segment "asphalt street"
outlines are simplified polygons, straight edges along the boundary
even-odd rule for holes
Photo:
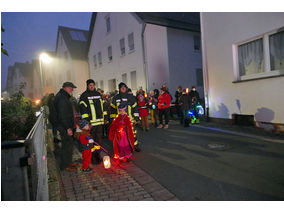
[[[149,132],[145,132],[139,131],[139,138],[142,152],[134,154],[132,162],[150,175],[158,182],[166,188],[180,200],[189,201],[203,200],[204,201],[215,201],[219,200],[228,201],[279,200],[284,200],[284,144],[272,142],[256,138],[235,135],[192,126],[187,128],[182,127],[175,121],[171,121],[169,129],[163,129],[151,128]]]

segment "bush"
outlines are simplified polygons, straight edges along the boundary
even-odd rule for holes
[[[35,110],[32,106],[32,102],[28,98],[24,97],[23,93],[21,91],[13,95],[9,100],[1,101],[1,109],[2,107],[1,116],[1,123],[2,127],[1,129],[2,137],[1,141],[8,140],[16,140],[25,139],[29,132],[32,128],[36,121]]]

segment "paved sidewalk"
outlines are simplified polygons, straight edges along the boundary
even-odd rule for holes
[[[110,169],[105,169],[102,163],[96,165],[90,174],[84,174],[81,172],[81,168],[77,168],[77,171],[60,171],[62,182],[61,187],[65,193],[66,200],[75,201],[127,201],[178,201],[176,197],[145,172],[137,167],[133,162],[125,163],[120,163],[118,164],[112,160],[112,165]],[[73,157],[79,161],[80,153],[76,150]]]
[[[284,143],[284,133],[266,131],[266,130],[252,126],[247,126],[233,125],[210,122],[201,121],[200,125],[193,125],[193,127],[202,128],[206,128],[215,131],[217,131],[232,134],[248,137],[257,138],[263,140],[270,141],[268,142]]]

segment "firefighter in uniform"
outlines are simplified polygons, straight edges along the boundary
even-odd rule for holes
[[[100,144],[101,144],[102,140],[103,132],[103,126],[108,119],[106,118],[107,116],[107,112],[104,108],[103,100],[101,94],[97,91],[95,87],[95,83],[93,79],[89,79],[86,81],[87,87],[86,91],[81,94],[79,102],[80,108],[81,118],[87,120],[91,125],[91,134],[94,140]],[[98,160],[97,156],[94,157]]]
[[[128,89],[126,84],[122,82],[119,85],[119,93],[113,97],[111,105],[111,111],[110,118],[113,119],[118,115],[118,105],[119,107],[120,103],[125,102],[127,106],[126,112],[130,118],[130,119],[133,124],[134,131],[134,135],[135,143],[134,141],[135,150],[136,152],[140,152],[141,150],[138,143],[137,136],[137,129],[136,125],[139,120],[139,114],[137,104],[136,97],[131,94],[128,93],[127,90]]]

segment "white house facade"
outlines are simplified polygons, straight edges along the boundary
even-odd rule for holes
[[[108,91],[113,91],[118,89],[118,82],[125,82],[134,92],[141,87],[147,91],[160,88],[163,83],[167,84],[173,95],[178,85],[185,87],[197,86],[197,80],[196,73],[199,73],[198,77],[202,77],[201,47],[194,49],[194,36],[200,36],[199,25],[194,28],[195,31],[181,27],[185,25],[181,20],[176,21],[171,19],[174,13],[164,14],[166,13],[95,13],[92,18],[94,27],[90,34],[91,38],[89,48],[88,55],[90,75],[96,82],[98,87]],[[201,78],[200,90],[203,97],[203,82]],[[200,43],[197,37],[195,44]],[[172,20],[167,22],[164,20]]]
[[[284,87],[284,13],[201,13],[201,23],[203,62],[203,70],[206,106],[209,108],[209,117],[223,119],[231,119],[233,113],[242,114],[253,115],[257,126],[265,128],[276,128],[281,131],[284,123],[284,101],[283,97]]]
[[[59,25],[58,30],[56,49],[56,57],[52,59],[52,63],[56,67],[49,74],[50,79],[53,79],[54,91],[57,92],[62,86],[64,82],[69,81],[74,83],[77,87],[73,92],[73,96],[77,98],[82,93],[86,90],[86,80],[89,79],[89,74],[87,58],[86,51],[86,47],[88,36],[88,31],[77,29],[60,26]]]
[[[135,91],[139,86],[146,87],[143,66],[143,61],[141,37],[142,27],[130,13],[97,13],[96,18],[95,25],[91,39],[88,57],[90,73],[90,77],[96,82],[96,86],[106,91],[113,91],[118,89],[118,85],[121,81],[125,83]]]

